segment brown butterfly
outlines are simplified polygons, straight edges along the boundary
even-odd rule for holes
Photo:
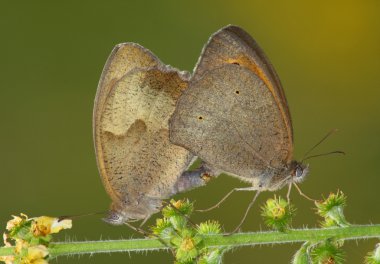
[[[175,194],[195,187],[202,186],[205,182],[202,178],[202,169],[187,173],[186,169],[195,157],[187,150],[169,142],[169,129],[168,121],[175,108],[177,100],[182,92],[187,88],[189,76],[188,72],[181,72],[164,64],[148,50],[135,43],[124,43],[116,46],[107,61],[100,79],[95,100],[93,116],[93,133],[98,167],[105,188],[112,201],[110,211],[104,220],[109,223],[117,225],[130,221],[144,219],[143,223],[162,206],[162,200]]]
[[[170,142],[185,148],[202,159],[205,164],[212,174],[226,173],[252,184],[250,188],[236,188],[221,200],[216,206],[222,202],[234,191],[257,191],[241,223],[235,230],[240,227],[259,192],[266,190],[275,191],[287,185],[291,186],[303,180],[308,172],[308,167],[300,162],[293,160],[293,132],[291,118],[285,94],[275,70],[265,55],[263,51],[249,34],[239,27],[230,25],[221,29],[211,36],[203,50],[189,84],[189,88],[184,91],[177,103],[176,109],[170,121]]]

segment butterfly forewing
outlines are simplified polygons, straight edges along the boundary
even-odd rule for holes
[[[97,90],[95,99],[93,115],[93,133],[97,162],[103,183],[107,192],[110,196],[112,200],[118,199],[114,192],[112,187],[109,182],[105,168],[102,146],[101,145],[101,126],[100,121],[102,117],[103,108],[105,107],[105,102],[114,84],[123,76],[131,70],[135,68],[147,67],[151,67],[160,63],[158,59],[147,50],[139,45],[134,43],[124,43],[116,46],[111,53],[104,67]]]
[[[158,203],[153,201],[166,198],[173,194],[173,188],[179,177],[186,169],[193,156],[189,151],[169,142],[168,120],[175,108],[175,104],[181,93],[188,85],[188,74],[179,71],[163,64],[149,51],[139,45],[131,43],[126,43],[116,47],[109,58],[104,69],[97,92],[94,110],[94,138],[99,170],[106,190],[112,199],[114,207],[127,211],[131,217],[140,218],[153,213],[153,209]]]
[[[293,133],[290,114],[286,98],[279,78],[272,65],[256,41],[245,31],[239,27],[230,25],[223,28],[218,31],[211,36],[208,42],[203,49],[202,53],[195,68],[192,81],[202,78],[203,74],[208,71],[226,64],[236,64],[249,69],[260,78],[271,92],[284,120],[289,139],[289,143],[288,147],[289,153],[288,162],[292,157],[293,137]]]
[[[115,83],[105,103],[101,120],[101,145],[107,178],[112,187],[113,192],[121,199],[132,200],[142,196],[162,198],[166,198],[170,195],[171,189],[179,176],[186,168],[192,157],[188,151],[169,142],[168,127],[168,120],[174,109],[176,100],[180,93],[187,85],[177,72],[164,72],[156,67],[152,69],[133,70]]]
[[[260,176],[267,167],[280,167],[288,154],[286,150],[286,130],[277,129],[284,126],[281,116],[272,114],[279,111],[272,96],[261,79],[247,69],[236,65],[227,65],[206,72],[200,80],[192,83],[188,90],[184,92],[177,104],[177,108],[171,120],[170,134],[172,142],[183,146],[198,156],[210,167],[251,180]],[[266,120],[264,125],[262,119]]]

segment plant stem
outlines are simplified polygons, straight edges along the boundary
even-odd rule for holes
[[[347,227],[340,227],[317,229],[293,229],[289,230],[285,233],[272,231],[264,232],[237,233],[229,236],[219,235],[212,235],[204,236],[204,242],[207,247],[215,247],[226,246],[231,247],[244,246],[248,246],[260,244],[268,244],[289,243],[309,241],[314,242],[324,240],[333,237],[337,239],[345,239],[343,240],[357,239],[380,238],[380,224],[376,225],[354,225]],[[51,243],[49,251],[54,258],[61,255],[89,254],[106,252],[135,251],[143,251],[169,249],[157,239],[131,239],[129,240],[115,240],[99,241],[56,243]],[[13,247],[5,248],[0,248],[0,256],[5,256],[13,253]]]

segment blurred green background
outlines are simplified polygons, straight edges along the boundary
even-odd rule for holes
[[[163,62],[185,70],[192,70],[203,46],[210,34],[226,24],[237,24],[249,32],[261,45],[274,65],[282,81],[292,113],[295,135],[295,153],[298,158],[332,128],[338,128],[339,132],[325,142],[316,152],[343,150],[347,152],[346,156],[330,156],[310,160],[311,173],[302,185],[303,191],[314,198],[341,189],[348,195],[347,219],[356,224],[380,223],[379,199],[380,173],[380,77],[380,4],[379,0],[307,1],[66,1],[62,3],[47,1],[3,1],[0,13],[0,74],[1,86],[0,173],[1,199],[0,226],[4,227],[11,214],[25,213],[31,216],[78,214],[106,210],[110,202],[104,190],[98,175],[93,147],[91,122],[93,102],[99,77],[106,59],[115,44],[129,41],[139,43],[153,51]],[[109,226],[101,221],[99,215],[75,220],[73,229],[60,234],[60,239],[93,240],[139,237],[126,227]],[[299,244],[236,249],[225,255],[225,263],[289,263]],[[58,259],[59,263],[172,263],[170,253],[155,252],[139,254],[106,254]],[[209,213],[193,215],[195,222],[211,219],[218,219],[229,231],[239,222],[253,194],[244,192],[236,194],[220,208]],[[177,196],[195,200],[199,209],[213,204],[233,187],[246,186],[238,180],[222,175],[206,187]],[[315,227],[318,222],[310,203],[293,191],[292,199],[299,210],[293,225]],[[366,253],[374,248],[375,240],[346,243],[347,263],[361,263]],[[251,231],[264,228],[256,205],[242,229]],[[259,200],[262,204],[273,193],[264,193]]]

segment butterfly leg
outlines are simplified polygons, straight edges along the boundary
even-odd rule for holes
[[[236,191],[256,191],[257,189],[257,187],[247,187],[243,188],[235,188],[233,189],[222,198],[218,203],[211,207],[206,209],[200,210],[196,210],[199,212],[205,212],[210,211],[220,206],[230,195]]]
[[[140,222],[139,228],[143,228],[141,227],[146,223],[149,218],[150,220],[151,215],[150,215],[146,217],[145,217],[141,223]]]
[[[309,197],[301,191],[300,187],[295,183],[293,183],[298,191],[300,195],[307,199],[311,201],[315,202],[318,201]]]
[[[155,234],[149,233],[142,229],[141,230],[141,226],[150,218],[148,217],[144,219],[142,225],[141,223],[139,228],[138,226],[138,228],[134,226],[128,222],[123,223],[128,226],[130,228],[136,232],[141,234],[146,237],[150,237],[152,236],[157,238],[161,243],[162,244],[170,250],[173,255],[174,256],[175,256],[175,252],[173,248],[164,240],[162,238]]]
[[[148,237],[151,235],[139,227],[136,227],[129,223],[130,222],[125,222],[124,224],[128,226],[130,228],[136,232],[140,233],[141,234],[146,237]]]
[[[248,213],[252,207],[255,202],[257,198],[260,193],[260,191],[257,191],[254,196],[247,208],[245,213],[242,219],[235,229],[231,232],[226,234],[226,236],[232,235],[233,234],[237,232],[243,224],[245,221],[248,214]]]
[[[287,197],[287,201],[290,206],[290,195],[292,187],[292,183],[289,183],[288,186]]]

